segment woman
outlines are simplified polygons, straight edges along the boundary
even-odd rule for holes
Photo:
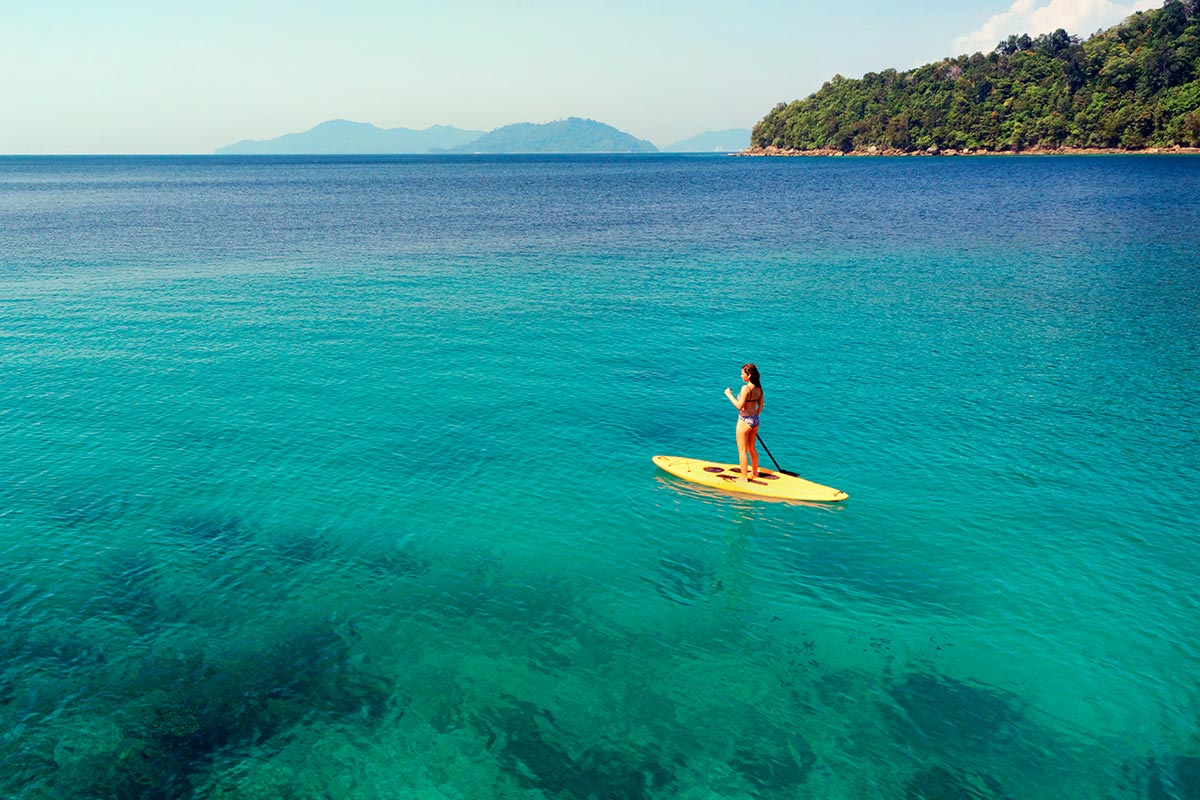
[[[730,387],[725,389],[725,396],[738,409],[739,415],[736,431],[736,436],[741,470],[743,479],[759,478],[758,454],[755,447],[760,414],[764,406],[764,397],[757,365],[750,363],[742,367],[741,378],[745,384],[735,399]],[[752,473],[748,471],[747,457],[748,453]]]

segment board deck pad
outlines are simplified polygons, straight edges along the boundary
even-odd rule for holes
[[[739,465],[713,462],[683,457],[656,455],[652,460],[659,468],[682,479],[706,486],[759,496],[815,502],[839,502],[849,498],[845,492],[807,480],[760,467],[758,479],[743,480]]]

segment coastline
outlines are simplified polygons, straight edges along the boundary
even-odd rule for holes
[[[909,151],[872,147],[866,150],[843,151],[830,148],[822,148],[811,150],[797,150],[770,146],[766,147],[751,147],[731,155],[749,157],[823,157],[916,156],[920,157],[943,156],[983,156],[1062,155],[1193,155],[1200,154],[1200,147],[1185,147],[1179,146],[1146,148],[1137,150],[1116,148],[1051,148],[1035,147],[1017,151],[1007,150],[1003,151],[942,149],[934,147],[919,151]]]

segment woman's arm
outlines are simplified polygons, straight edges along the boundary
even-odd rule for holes
[[[741,390],[737,398],[733,396],[731,388],[726,388],[725,395],[730,402],[740,411],[742,410],[750,390],[749,385],[744,385]]]

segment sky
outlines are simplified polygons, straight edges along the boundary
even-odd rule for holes
[[[269,139],[335,118],[417,130],[440,124],[485,131],[516,122],[547,122],[573,116],[597,119],[662,147],[705,131],[751,127],[777,103],[806,97],[836,73],[851,78],[890,67],[903,70],[959,54],[989,50],[1010,34],[1049,32],[1059,27],[1084,38],[1138,10],[1162,6],[1162,0],[931,0],[913,4],[884,0],[831,3],[808,0],[747,0],[739,4],[709,0],[491,0],[203,0],[0,0],[0,154],[125,154],[206,153],[242,139]]]

